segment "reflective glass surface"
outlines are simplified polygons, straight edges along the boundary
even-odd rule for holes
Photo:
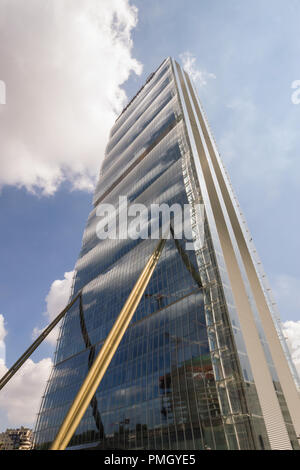
[[[55,357],[55,363],[42,402],[35,429],[35,446],[39,449],[48,448],[56,435],[65,415],[141,272],[157,244],[157,240],[138,238],[98,239],[97,226],[100,219],[97,211],[101,204],[112,204],[116,209],[116,226],[121,227],[122,209],[119,205],[119,197],[126,195],[129,205],[140,203],[150,209],[150,204],[190,204],[192,208],[190,226],[195,249],[186,251],[186,240],[168,239],[158,264],[127,330],[96,392],[68,447],[92,446],[101,449],[269,449],[269,443],[246,350],[232,296],[222,254],[216,247],[205,213],[201,220],[194,213],[195,204],[203,201],[197,182],[171,61],[166,59],[119,117],[112,130],[94,197],[94,206],[87,221],[73,285],[73,297],[82,289],[82,295],[65,316],[61,329]],[[274,383],[285,408],[278,380],[274,373]],[[203,228],[204,242],[199,246],[198,227]]]

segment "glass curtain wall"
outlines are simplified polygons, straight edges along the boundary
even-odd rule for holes
[[[226,269],[222,255],[215,247],[205,210],[199,215],[195,207],[203,201],[197,178],[172,60],[167,58],[120,115],[111,132],[94,197],[94,207],[89,216],[83,237],[82,246],[76,266],[72,296],[82,290],[82,295],[66,315],[62,325],[55,355],[55,363],[43,397],[35,429],[35,448],[47,449],[56,436],[61,423],[88,371],[158,240],[120,236],[114,239],[101,239],[97,237],[98,209],[102,204],[112,204],[116,209],[116,227],[121,229],[124,214],[120,196],[126,196],[129,205],[142,204],[150,209],[151,204],[190,205],[190,230],[193,241],[193,249],[186,250],[186,239],[169,238],[150,282],[120,345],[92,401],[69,444],[69,448],[130,449],[266,449],[270,446],[246,350],[229,284],[226,280]]]

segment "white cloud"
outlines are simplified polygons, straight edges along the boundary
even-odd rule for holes
[[[300,279],[296,277],[289,275],[285,274],[281,274],[274,277],[272,281],[273,289],[272,289],[277,302],[278,302],[279,310],[283,318],[287,318],[300,319]]]
[[[141,74],[141,65],[131,55],[132,46],[131,33],[137,22],[137,9],[126,0],[55,0],[44,2],[37,0],[2,0],[0,7],[0,38],[1,78],[6,84],[6,104],[0,108],[0,186],[13,185],[48,194],[54,193],[63,180],[69,180],[73,188],[91,190],[98,173],[110,130],[115,119],[127,101],[125,92],[120,88],[132,72]]]
[[[53,365],[51,358],[45,358],[36,363],[30,359],[25,362],[21,368],[5,386],[0,395],[0,412],[9,426],[19,426],[23,425],[32,427],[34,424],[46,383],[50,375],[51,369]],[[70,296],[74,271],[64,273],[64,279],[60,280],[56,280],[52,283],[49,291],[46,297],[47,311],[44,315],[49,323],[53,320],[62,309],[66,306]],[[8,369],[5,363],[5,357],[1,355],[1,348],[5,352],[5,344],[4,340],[7,333],[4,326],[4,317],[0,313],[0,377],[4,376]],[[52,331],[45,340],[52,345],[56,344],[59,328],[58,324]],[[44,329],[35,328],[33,334],[34,337],[38,336]]]
[[[0,315],[0,360],[3,359],[1,360],[5,361],[5,344],[4,340],[7,333],[5,329],[4,321],[4,317],[1,313]]]
[[[283,330],[284,334],[287,339],[287,341],[293,360],[298,372],[300,378],[300,321],[287,321],[283,323]]]
[[[71,292],[72,283],[73,279],[74,271],[69,272],[65,272],[63,280],[55,280],[52,284],[50,288],[49,292],[46,297],[47,311],[44,315],[45,315],[49,323],[65,308],[68,302]],[[55,345],[57,340],[60,324],[58,324],[51,332],[44,340],[52,345]],[[44,329],[45,327],[41,329],[36,327],[33,332],[33,338],[37,337]]]
[[[0,396],[0,411],[6,417],[8,426],[15,427],[26,426],[33,427],[34,425],[41,401],[42,396],[53,364],[51,358],[45,358],[36,363],[29,358],[22,367],[5,386],[1,391]],[[0,358],[0,376],[3,376],[8,370],[3,360]]]
[[[272,283],[274,296],[278,304],[279,310],[284,318],[293,318],[293,320],[289,320],[282,322],[283,332],[287,342],[293,360],[298,371],[299,376],[300,378],[300,279],[290,275],[282,274],[274,277]]]
[[[42,395],[45,389],[46,383],[49,377],[53,361],[49,358],[45,358],[36,363],[29,358],[20,369],[5,386],[1,391],[0,396],[0,413],[7,426],[11,427],[23,425],[33,427],[41,400]],[[0,314],[0,347],[2,346],[5,352],[5,344],[4,340],[7,333],[4,327],[4,317]],[[0,378],[9,370],[5,363],[5,358],[0,356]],[[2,421],[1,426],[4,426]]]
[[[207,84],[207,81],[212,78],[214,79],[217,77],[212,73],[210,73],[205,70],[202,70],[196,67],[196,58],[191,52],[187,51],[179,55],[180,58],[182,62],[182,65],[184,69],[189,75],[192,79],[194,83],[201,87]]]

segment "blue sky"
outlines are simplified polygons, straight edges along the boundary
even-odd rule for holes
[[[2,352],[6,349],[5,366],[10,367],[32,341],[34,329],[43,328],[55,310],[57,292],[70,284],[63,276],[73,270],[80,248],[85,222],[91,209],[92,187],[101,164],[109,130],[117,114],[165,57],[172,56],[181,62],[184,52],[194,58],[193,71],[198,92],[205,109],[220,152],[230,176],[279,306],[282,320],[288,323],[296,358],[300,359],[298,348],[300,343],[299,203],[300,163],[300,106],[292,103],[292,82],[300,79],[299,61],[300,53],[299,27],[300,5],[299,0],[253,0],[249,2],[237,0],[136,0],[88,1],[84,3],[53,0],[42,4],[36,0],[3,0],[0,4],[0,79],[6,83],[6,105],[0,104],[0,200],[1,220],[0,243],[0,314],[2,318]],[[31,424],[33,417],[14,401],[9,402],[7,395],[0,402],[0,430],[12,425]],[[30,370],[38,376],[42,363],[41,382],[46,379],[51,362],[54,346],[46,342],[34,355]],[[24,374],[10,394],[17,396],[16,387],[25,385],[29,397],[35,381]],[[14,406],[18,411],[18,417],[11,411]],[[87,4],[93,15],[91,20]]]

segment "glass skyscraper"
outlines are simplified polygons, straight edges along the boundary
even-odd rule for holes
[[[151,76],[117,119],[111,132],[94,197],[94,208],[89,215],[75,272],[72,295],[82,294],[63,319],[55,356],[55,363],[45,391],[35,429],[35,446],[39,449],[48,448],[58,432],[60,425],[101,346],[158,241],[145,237],[128,237],[120,230],[119,237],[102,239],[97,236],[98,208],[105,203],[116,207],[116,224],[120,228],[123,217],[120,196],[126,196],[129,205],[141,204],[149,208],[152,204],[189,205],[190,240],[169,236],[157,266],[131,322],[103,379],[70,443],[68,448],[193,450],[198,449],[299,449],[300,422],[299,381],[284,340],[274,302],[247,226],[220,158],[203,110],[189,77],[173,59],[167,58]],[[188,240],[193,248],[186,249]],[[199,203],[205,210],[198,211]]]

